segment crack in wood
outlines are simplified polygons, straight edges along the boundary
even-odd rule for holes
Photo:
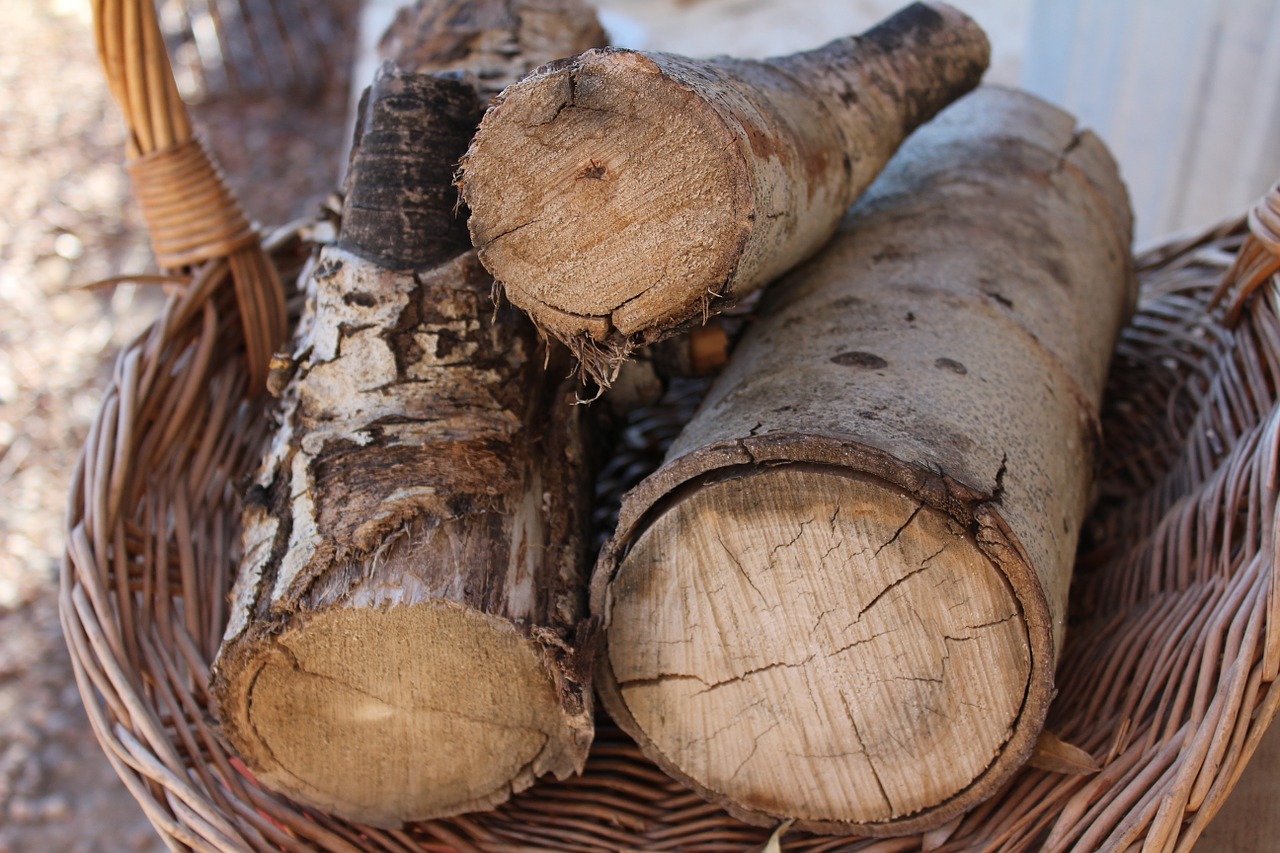
[[[862,749],[862,754],[866,757],[867,765],[876,784],[885,806],[890,816],[894,816],[896,812],[895,808],[876,766],[873,756],[868,752],[847,697],[841,690],[838,695],[843,706],[853,734]]]
[[[718,530],[716,533],[717,540],[740,574],[745,581],[752,589],[762,602],[768,601],[756,585],[751,577],[736,555],[724,540],[722,536]]]
[[[912,524],[925,505],[921,500],[915,507],[909,516],[898,528],[892,536],[878,547],[873,554],[873,558],[879,557],[880,553],[888,546],[895,543],[906,529]]]

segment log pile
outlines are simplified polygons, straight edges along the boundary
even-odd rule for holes
[[[990,796],[1030,758],[1052,700],[1072,563],[1090,493],[1100,398],[1113,344],[1135,301],[1127,196],[1104,146],[1056,108],[1018,92],[979,87],[989,48],[976,24],[944,4],[915,4],[867,33],[807,53],[760,62],[593,49],[603,33],[576,0],[467,3],[425,0],[401,16],[382,47],[406,69],[386,66],[362,105],[338,241],[317,255],[292,356],[277,358],[280,430],[245,501],[244,559],[211,691],[223,730],[260,781],[308,805],[380,827],[492,807],[546,775],[579,771],[592,737],[592,680],[607,711],[667,773],[750,823],[793,819],[814,832],[897,836],[939,827]],[[587,590],[592,424],[572,367],[606,387],[636,347],[660,342],[692,371],[722,360],[724,333],[672,348],[671,336],[784,275],[767,293],[727,366],[659,469],[628,495]],[[419,73],[461,67],[467,78]]]

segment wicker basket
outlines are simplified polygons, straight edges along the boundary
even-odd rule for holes
[[[238,485],[252,471],[266,435],[256,396],[271,352],[284,336],[288,302],[278,281],[294,279],[309,249],[295,228],[263,241],[246,224],[190,132],[147,0],[97,0],[100,46],[109,79],[132,127],[131,167],[161,264],[182,284],[150,331],[122,353],[80,460],[70,500],[60,605],[63,623],[89,718],[112,764],[172,849],[468,851],[531,850],[744,850],[767,842],[772,831],[740,824],[661,774],[603,718],[583,777],[540,784],[495,812],[383,831],[308,811],[259,787],[219,737],[207,707],[208,667],[220,640],[238,550]],[[1104,767],[1096,776],[1064,776],[1027,768],[993,799],[962,819],[924,837],[873,840],[785,835],[785,850],[1188,850],[1230,791],[1280,703],[1280,626],[1274,565],[1280,456],[1280,184],[1247,218],[1141,255],[1142,306],[1119,346],[1105,412],[1106,449],[1097,506],[1086,531],[1050,729],[1090,752]],[[614,488],[645,473],[690,398],[635,419],[611,469]]]

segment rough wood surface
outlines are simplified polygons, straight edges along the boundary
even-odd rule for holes
[[[493,312],[490,279],[466,244],[451,186],[453,167],[480,118],[480,105],[470,84],[384,68],[368,97],[352,160],[340,239],[322,251],[307,280],[308,300],[292,359],[281,359],[284,384],[280,429],[245,504],[244,554],[224,642],[214,668],[213,700],[225,732],[260,781],[306,804],[381,826],[494,806],[548,771],[562,777],[581,768],[592,732],[589,674],[574,650],[585,603],[584,531],[587,491],[581,417],[562,363],[547,373],[545,347],[532,325],[511,308]]]
[[[400,67],[412,68],[421,73],[465,69],[484,99],[492,98],[509,85],[545,63],[607,44],[607,37],[590,7],[581,0],[486,0],[467,3],[456,0],[422,0],[401,9],[379,45],[380,55]]]
[[[814,51],[761,62],[722,58],[702,62],[672,55],[609,49],[549,65],[505,92],[485,118],[463,163],[461,190],[472,212],[469,227],[483,263],[493,272],[513,303],[575,351],[589,374],[605,382],[634,346],[662,338],[758,288],[816,251],[828,240],[851,202],[868,185],[908,133],[979,81],[990,52],[983,32],[966,16],[941,4],[914,4],[861,36],[841,39]]]
[[[452,155],[460,140],[467,140],[476,110],[475,92],[466,85],[433,84],[426,76],[400,76],[393,70],[402,66],[384,65],[375,84],[364,92],[359,105],[357,125],[343,190],[342,223],[339,246],[390,270],[432,268],[458,256],[471,247],[466,231],[456,212],[456,193],[447,180],[453,169]]]
[[[605,626],[596,682],[609,713],[667,770],[749,821],[791,817],[818,831],[889,835],[938,827],[991,794],[1027,760],[1043,727],[1062,639],[1071,566],[1088,499],[1097,443],[1097,411],[1114,341],[1136,298],[1129,251],[1131,220],[1123,187],[1104,146],[1064,113],[1023,93],[983,88],[949,109],[907,142],[825,252],[778,285],[661,469],[629,494],[593,578],[592,607]]]

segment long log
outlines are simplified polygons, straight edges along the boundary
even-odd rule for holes
[[[947,5],[916,3],[859,37],[842,38],[816,50],[761,62],[722,58],[702,62],[672,55],[612,49],[588,52],[572,61],[551,64],[505,92],[486,116],[462,165],[460,188],[472,213],[469,227],[482,260],[513,302],[578,355],[586,372],[604,384],[634,347],[660,339],[758,288],[816,251],[829,239],[844,213],[912,130],[980,81],[990,50],[980,27]]]
[[[980,88],[913,136],[858,205],[826,251],[767,293],[760,316],[659,470],[626,497],[615,536],[602,552],[592,584],[592,609],[605,625],[596,681],[604,706],[658,764],[747,821],[797,818],[801,826],[825,832],[888,835],[921,832],[941,825],[993,793],[1026,761],[1044,724],[1062,642],[1072,561],[1089,495],[1098,435],[1097,413],[1113,344],[1136,299],[1129,249],[1131,217],[1116,167],[1101,143],[1055,107],[1018,92]]]
[[[214,667],[212,697],[225,733],[259,781],[305,804],[381,827],[495,806],[545,772],[564,777],[581,769],[592,734],[589,668],[577,652],[585,601],[585,529],[589,493],[582,418],[564,363],[546,370],[547,348],[531,324],[510,307],[493,312],[490,279],[470,249],[452,183],[455,166],[482,115],[470,84],[384,68],[367,97],[350,167],[339,240],[321,253],[307,283],[309,296],[283,398],[280,429],[245,504],[244,556],[225,639]]]

